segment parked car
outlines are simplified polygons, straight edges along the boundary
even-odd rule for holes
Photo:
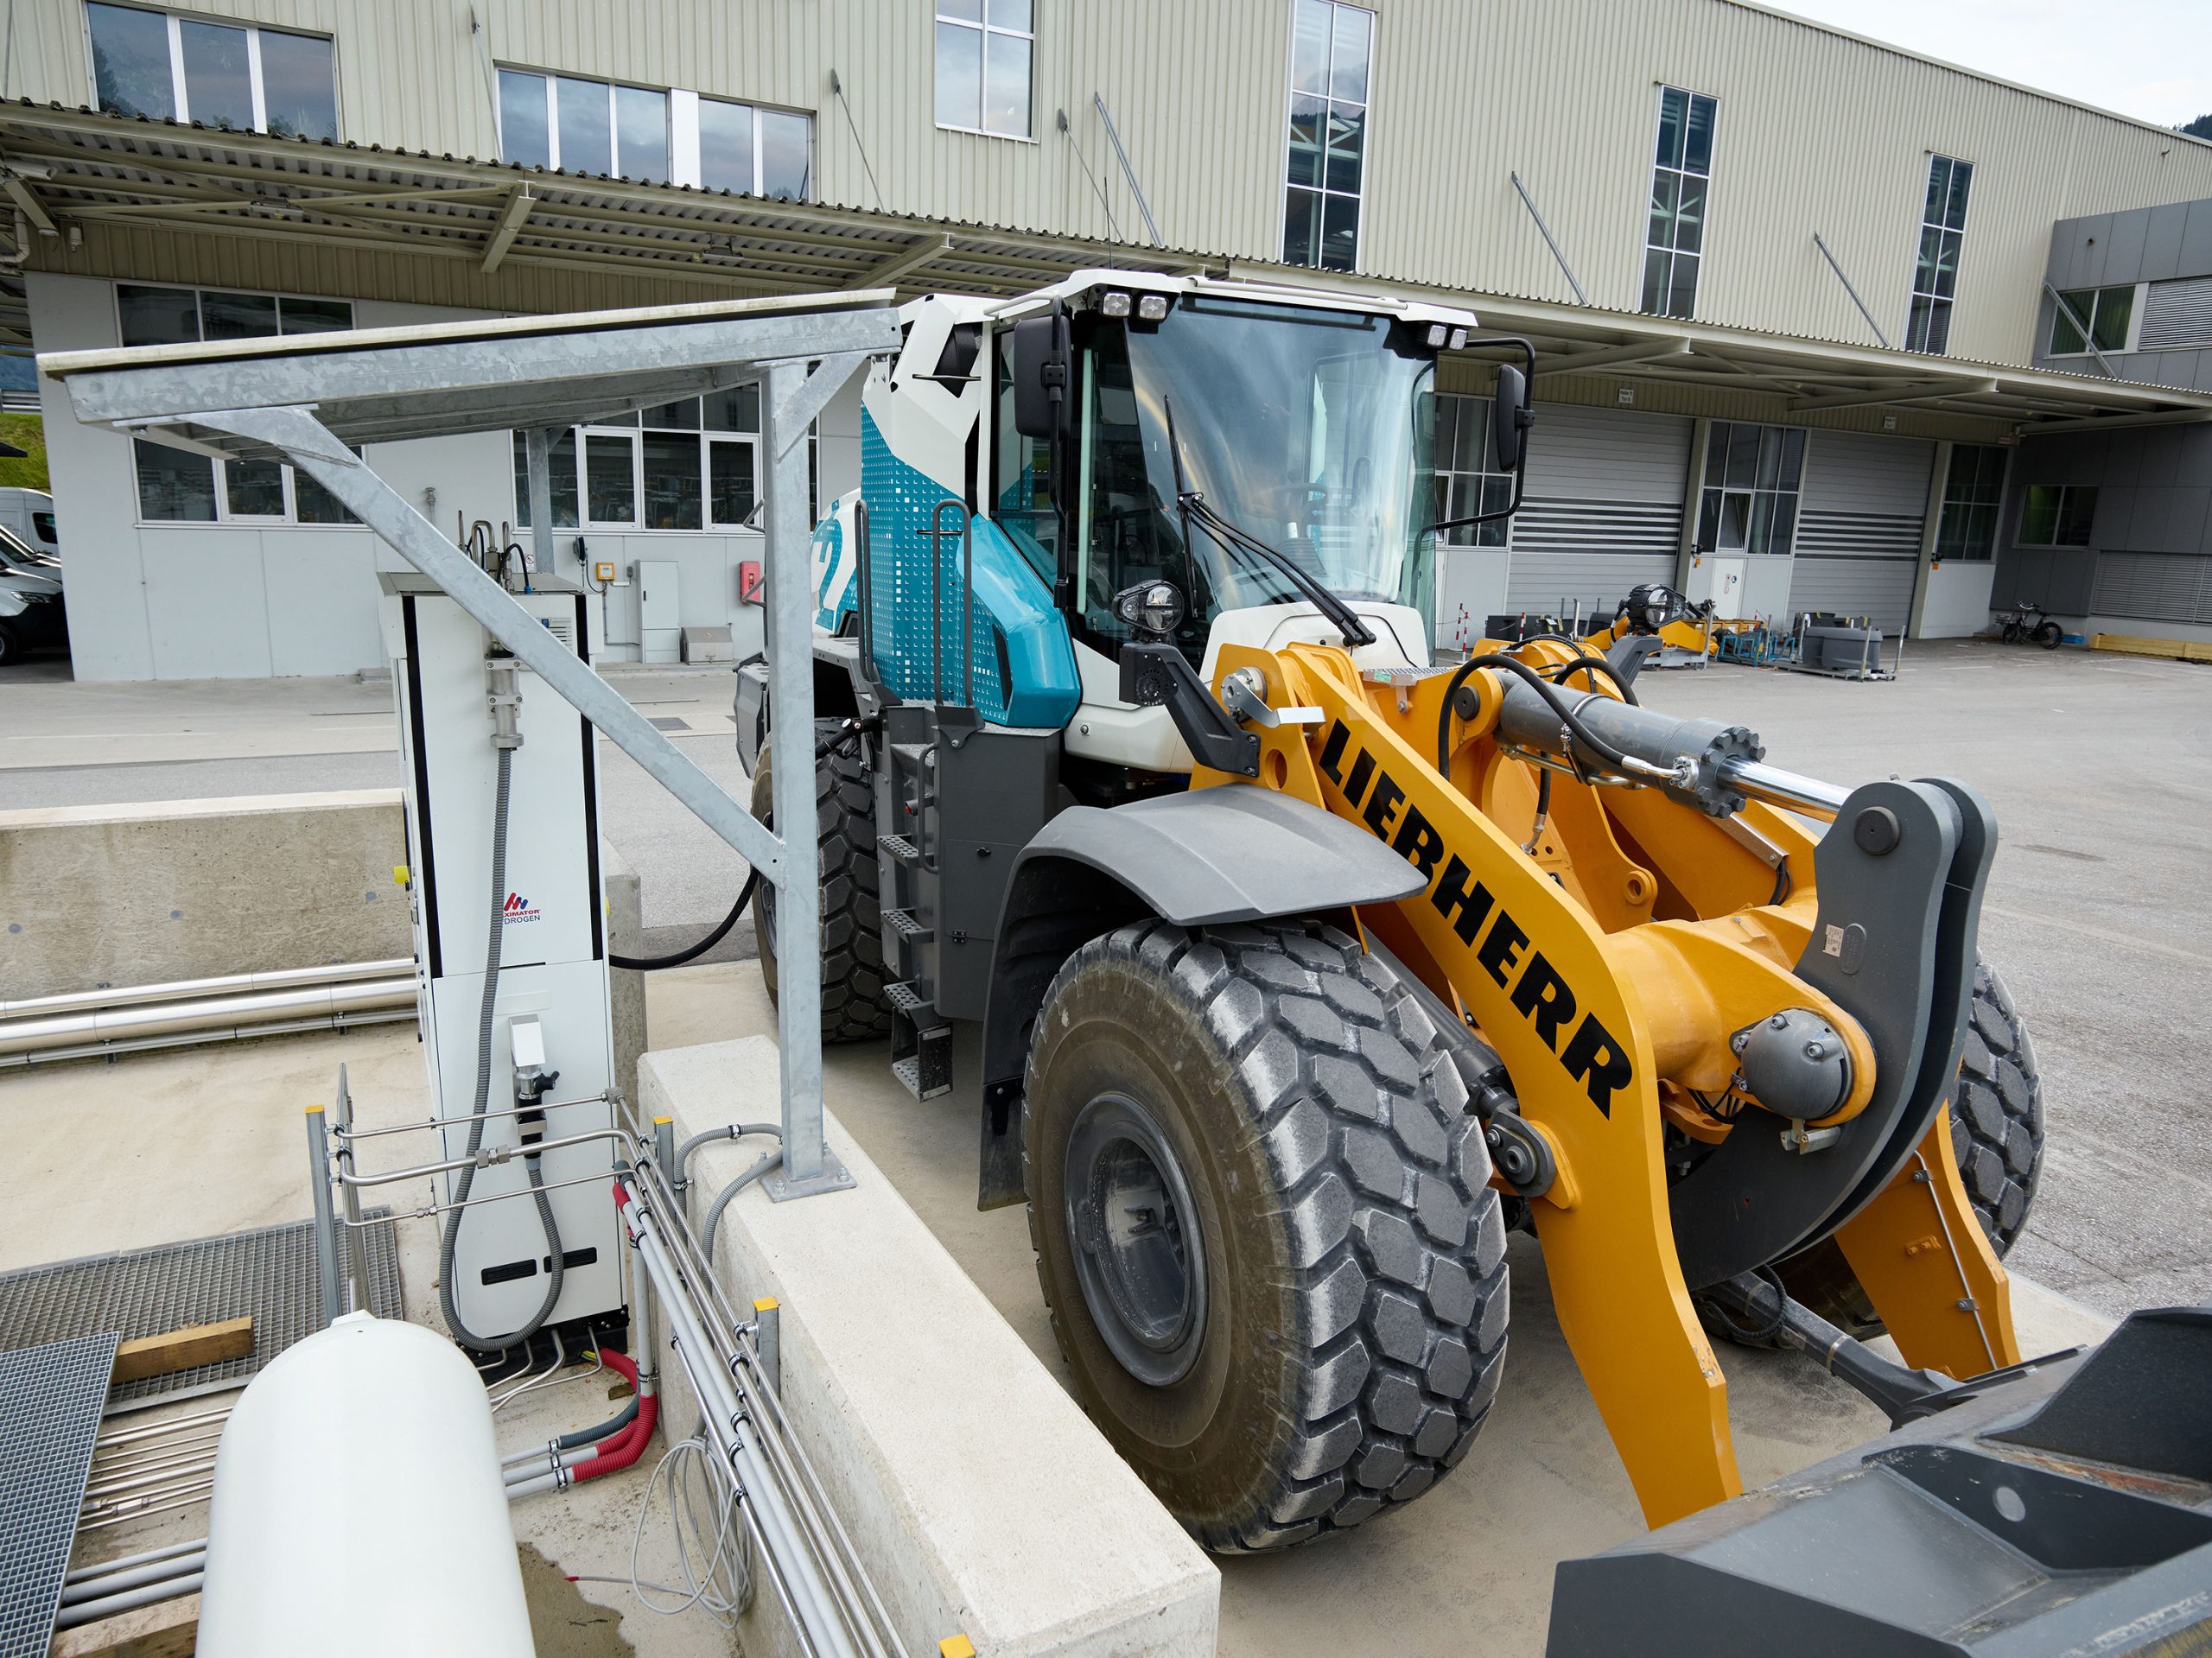
[[[13,665],[39,648],[67,645],[66,610],[58,577],[36,574],[13,565],[0,567],[0,666]]]

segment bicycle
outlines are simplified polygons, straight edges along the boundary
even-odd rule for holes
[[[2060,624],[2048,617],[2037,605],[2024,604],[2017,612],[2001,613],[1999,617],[1999,636],[2002,642],[2011,644],[2030,641],[2039,644],[2048,650],[2055,650],[2062,644],[2063,634]]]

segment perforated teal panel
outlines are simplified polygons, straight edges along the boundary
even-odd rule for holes
[[[927,531],[938,503],[951,500],[940,519],[949,530],[961,522],[957,494],[893,454],[873,417],[862,411],[862,493],[869,511],[868,640],[879,677],[889,689],[911,700],[969,700],[984,719],[998,724],[1057,728],[1065,724],[1081,698],[1073,654],[1064,620],[1051,607],[1049,593],[996,524],[981,518],[973,524],[973,605],[967,603],[963,539],[952,534],[933,546]]]

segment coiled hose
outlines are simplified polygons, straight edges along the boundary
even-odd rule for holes
[[[479,1021],[477,1076],[467,1144],[470,1164],[461,1170],[441,1243],[438,1271],[441,1309],[450,1333],[460,1344],[477,1353],[497,1353],[528,1341],[543,1326],[561,1296],[564,1276],[561,1240],[537,1155],[525,1156],[524,1162],[551,1262],[548,1289],[540,1305],[524,1327],[502,1338],[486,1338],[467,1329],[459,1314],[454,1291],[454,1264],[458,1238],[475,1171],[474,1160],[482,1144],[491,1083],[495,1001],[503,948],[505,854],[513,749],[502,746],[498,753],[493,835],[489,929]]]

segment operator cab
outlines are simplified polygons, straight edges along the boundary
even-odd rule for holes
[[[1172,644],[1204,677],[1221,642],[1279,645],[1297,638],[1345,642],[1363,667],[1425,667],[1432,634],[1436,536],[1445,502],[1435,470],[1434,365],[1442,349],[1465,346],[1476,319],[1465,310],[1243,283],[1094,271],[999,310],[989,334],[995,389],[987,508],[1055,594],[1083,670],[1083,716],[1067,732],[1071,753],[1149,769],[1187,771],[1190,762],[1161,711],[1121,702],[1112,668],[1127,644]],[[1526,378],[1510,370],[1508,383],[1513,471],[1526,425]]]

